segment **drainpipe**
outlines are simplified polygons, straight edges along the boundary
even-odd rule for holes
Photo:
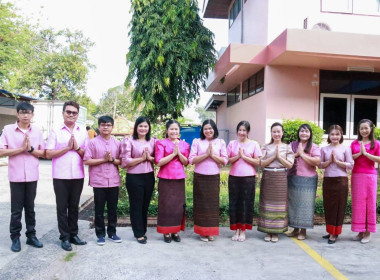
[[[241,6],[242,4],[241,9],[241,42],[243,45],[244,39],[243,33],[244,19],[244,0],[241,0]]]

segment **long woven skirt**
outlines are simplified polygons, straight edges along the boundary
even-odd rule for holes
[[[289,226],[296,228],[300,228],[304,229],[313,228],[314,224],[314,215],[316,192],[317,186],[318,176],[308,177],[294,175],[288,177],[288,200]]]
[[[219,202],[220,180],[220,174],[212,175],[203,175],[198,173],[194,173],[193,188],[193,203],[194,225],[194,232],[200,235],[207,236],[214,236],[219,235]]]
[[[348,177],[343,176],[341,177],[324,177],[323,182],[323,200],[325,216],[326,224],[326,230],[329,234],[336,235],[341,235],[342,229],[345,213],[347,203],[348,191]]]
[[[180,230],[184,231],[185,225],[185,179],[164,179],[160,178],[158,185],[158,211],[157,232],[165,234],[172,233],[176,233],[180,231]]]
[[[276,234],[285,232],[288,228],[287,211],[287,178],[285,170],[276,172],[264,170],[261,182],[260,193],[259,213],[258,226],[258,230],[262,232]]]
[[[377,174],[371,174],[353,173],[351,179],[352,212],[352,220],[351,227],[352,231],[357,232],[376,232],[376,206],[377,184]]]
[[[254,203],[255,195],[255,176],[251,176],[239,177],[230,175],[228,179],[229,199],[229,205],[230,227],[231,230],[235,230],[239,229],[244,230],[252,230],[253,216]]]

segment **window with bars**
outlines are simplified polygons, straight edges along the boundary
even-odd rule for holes
[[[243,82],[242,87],[242,98],[243,100],[260,92],[264,90],[264,69],[262,69],[248,79]]]
[[[231,90],[227,93],[227,107],[231,106],[239,102],[240,102],[240,85],[238,85],[238,86]]]

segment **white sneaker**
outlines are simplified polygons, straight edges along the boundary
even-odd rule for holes
[[[208,242],[210,240],[206,237],[208,236],[204,236],[200,235],[200,240],[204,242]]]

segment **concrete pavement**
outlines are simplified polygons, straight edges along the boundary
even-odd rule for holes
[[[243,242],[231,242],[232,232],[227,228],[221,228],[221,235],[213,242],[201,242],[191,227],[186,229],[185,233],[181,233],[182,243],[164,243],[161,235],[157,234],[155,228],[148,228],[148,244],[142,245],[135,241],[130,227],[118,228],[118,235],[124,240],[120,245],[107,240],[104,246],[97,246],[94,230],[89,228],[89,221],[79,221],[80,230],[78,235],[89,243],[84,246],[74,246],[71,254],[60,248],[56,218],[54,193],[51,181],[51,169],[49,161],[42,161],[40,171],[41,175],[36,202],[37,235],[44,244],[44,248],[38,249],[26,245],[24,231],[22,237],[22,251],[18,253],[10,252],[9,225],[9,187],[6,177],[7,167],[0,167],[0,206],[0,275],[0,279],[162,279],[275,279],[305,278],[309,280],[316,279],[334,279],[329,266],[322,267],[311,255],[318,260],[322,258],[334,267],[340,274],[341,279],[380,279],[380,234],[374,234],[370,243],[364,245],[350,240],[355,234],[350,231],[350,225],[344,225],[343,234],[334,245],[330,245],[320,237],[326,233],[323,225],[308,231],[308,238],[303,242],[311,248],[305,251],[291,239],[281,235],[278,244],[263,242],[264,234],[257,231],[256,227],[247,233],[247,240]],[[92,195],[92,189],[85,184],[82,202]]]

